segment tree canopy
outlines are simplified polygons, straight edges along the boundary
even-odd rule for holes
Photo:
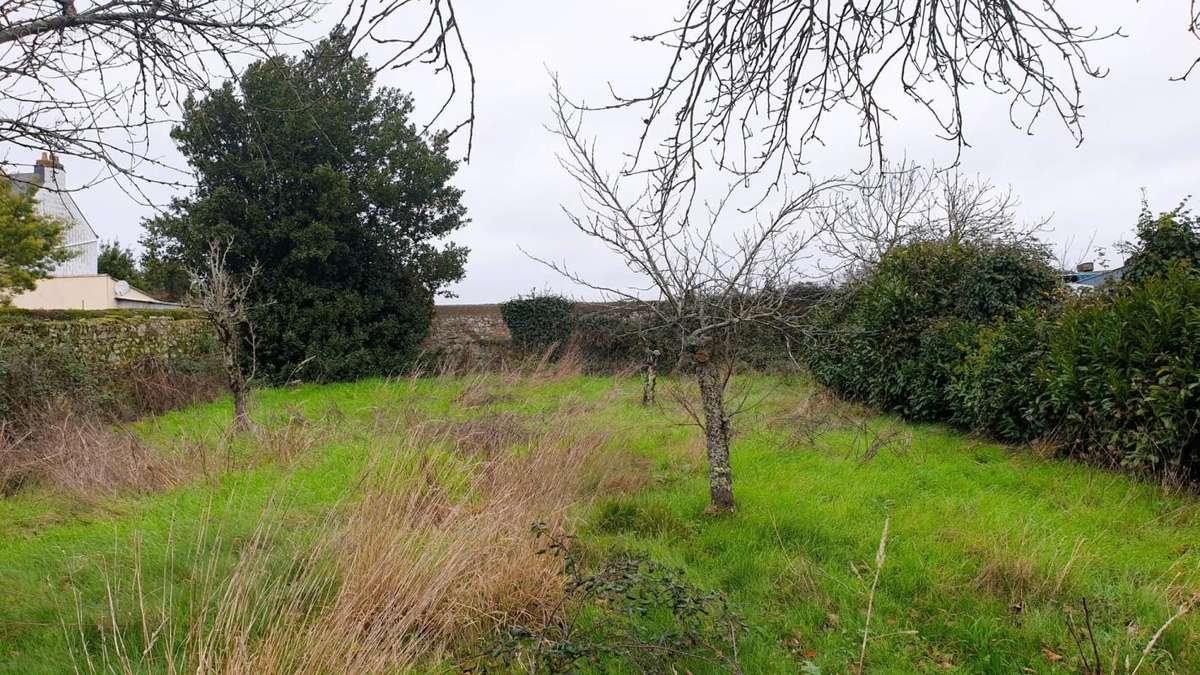
[[[410,120],[412,98],[392,88],[374,86],[374,72],[364,59],[350,55],[346,37],[336,34],[295,58],[279,55],[248,67],[236,86],[229,84],[199,100],[187,100],[182,121],[171,134],[196,174],[197,184],[191,196],[176,200],[167,213],[147,221],[143,245],[161,262],[197,269],[213,241],[229,242],[227,264],[232,274],[242,274],[257,264],[262,270],[248,299],[256,337],[259,372],[273,378],[339,379],[394,372],[411,361],[427,333],[435,294],[462,276],[467,249],[438,241],[466,223],[461,191],[449,184],[458,164],[447,157],[447,135],[425,136]]]
[[[127,247],[122,247],[119,241],[106,242],[102,243],[97,263],[98,273],[107,274],[115,279],[127,281],[140,286],[140,274],[138,270],[137,260],[132,250]]]
[[[62,247],[65,237],[65,224],[58,220],[38,214],[35,207],[34,193],[37,187],[31,185],[28,190],[15,189],[7,180],[0,179],[0,306],[9,304],[14,294],[34,289],[38,280],[48,276],[55,266],[71,257],[71,252]]]

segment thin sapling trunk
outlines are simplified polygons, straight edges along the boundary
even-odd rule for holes
[[[655,404],[656,388],[656,366],[658,357],[661,354],[660,350],[647,348],[644,369],[642,405],[647,406]]]

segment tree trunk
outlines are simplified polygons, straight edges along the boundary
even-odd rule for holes
[[[701,394],[709,469],[710,501],[708,513],[731,513],[736,509],[732,489],[732,473],[730,463],[730,429],[724,403],[724,387],[718,375],[718,369],[707,352],[699,351],[695,355],[697,378]]]
[[[241,368],[240,357],[237,342],[238,336],[235,330],[226,328],[217,332],[222,342],[223,352],[223,365],[226,371],[228,386],[233,399],[234,409],[233,429],[238,432],[250,429],[250,419],[248,415],[247,404],[248,389],[246,379]]]
[[[647,350],[644,374],[642,404],[645,406],[653,405],[655,401],[656,375],[656,363],[659,352],[658,350]]]
[[[238,385],[232,387],[234,403],[234,429],[239,432],[248,430],[250,427],[250,420],[247,409],[247,388],[243,379]]]

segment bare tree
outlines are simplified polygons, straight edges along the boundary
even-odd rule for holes
[[[821,209],[815,212],[825,221],[820,249],[833,259],[828,271],[835,273],[855,272],[873,264],[894,247],[920,241],[940,240],[955,241],[1001,241],[1029,243],[1044,229],[1049,220],[1026,222],[1018,220],[1016,212],[1019,202],[1010,190],[999,189],[982,176],[968,177],[954,169],[928,169],[906,160],[894,165],[885,163],[880,171],[867,171],[853,188],[828,193]]]
[[[105,170],[100,177],[117,177],[130,187],[169,167],[151,150],[152,129],[169,122],[180,99],[237,75],[238,63],[275,54],[279,48],[306,43],[300,35],[328,4],[313,0],[78,0],[9,0],[4,0],[0,12],[0,139],[10,145],[0,159],[0,171],[17,162],[13,150],[46,150],[99,162]],[[469,87],[470,110],[454,130],[467,127],[469,155],[474,116],[474,74],[451,0],[344,0],[339,24],[355,49],[371,44],[389,49],[377,68],[400,68],[413,64],[426,65],[449,77],[451,98],[457,93],[459,80]],[[439,118],[449,103],[448,98],[433,117]]]
[[[861,143],[871,147],[877,167],[883,159],[884,123],[893,118],[896,99],[924,107],[945,138],[962,148],[969,144],[964,131],[964,93],[974,87],[1008,98],[1012,125],[1028,131],[1045,112],[1059,119],[1073,136],[1082,141],[1082,80],[1106,74],[1088,59],[1091,44],[1121,33],[1077,24],[1056,2],[1007,0],[684,0],[682,11],[671,27],[635,39],[662,43],[672,54],[665,72],[647,92],[637,95],[616,94],[607,108],[633,107],[646,124],[633,155],[631,171],[658,164],[693,173],[702,148],[710,151],[722,168],[745,175],[769,170],[778,177],[793,169],[804,170],[806,146],[820,141],[825,116],[845,111],[858,117]],[[1200,38],[1200,4],[1190,1],[1187,30]],[[1086,10],[1079,8],[1077,20],[1086,19]]]
[[[828,194],[822,213],[826,225],[820,248],[834,260],[833,272],[854,271],[874,263],[893,248],[909,243],[922,236],[932,217],[934,176],[917,165],[904,161],[894,166],[885,163],[878,172],[866,172],[855,188]]]
[[[766,326],[785,329],[797,319],[788,315],[787,290],[800,274],[800,264],[817,231],[808,227],[810,210],[819,206],[820,193],[833,186],[833,182],[811,185],[801,192],[781,193],[777,207],[760,217],[730,206],[739,186],[733,185],[699,214],[692,214],[691,182],[663,169],[639,176],[610,175],[601,169],[594,145],[583,137],[578,116],[555,82],[554,107],[556,126],[552,129],[564,142],[561,164],[579,185],[584,206],[582,214],[566,210],[569,220],[580,232],[603,243],[646,283],[642,287],[622,288],[601,285],[579,276],[564,264],[537,258],[569,279],[617,301],[633,303],[657,321],[656,328],[674,335],[697,380],[701,401],[693,417],[706,436],[711,512],[722,513],[734,510],[730,453],[731,431],[726,395],[737,347],[736,332],[743,327]],[[738,232],[723,232],[727,218],[747,222]]]
[[[258,265],[252,266],[249,272],[239,279],[230,272],[225,261],[231,246],[212,240],[201,269],[192,272],[192,286],[190,301],[202,311],[214,330],[222,348],[223,366],[234,405],[234,419],[233,426],[236,431],[244,431],[250,427],[247,402],[250,381],[253,377],[253,328],[249,315],[247,296],[258,270]],[[250,373],[246,372],[243,346],[250,345]]]

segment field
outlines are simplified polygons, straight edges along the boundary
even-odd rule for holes
[[[444,672],[485,665],[505,671],[533,658],[511,641],[512,627],[551,627],[577,644],[599,641],[612,601],[571,596],[563,564],[530,529],[576,535],[571,560],[593,571],[619,555],[651,560],[675,572],[683,594],[718,592],[728,603],[734,629],[672,651],[663,646],[663,612],[624,615],[644,641],[597,652],[587,668],[608,672],[842,673],[867,672],[1200,673],[1200,618],[1188,612],[1158,631],[1200,591],[1200,502],[1188,494],[1026,448],[1004,447],[936,426],[913,426],[832,400],[801,380],[754,376],[743,380],[744,412],[736,417],[733,461],[738,511],[728,518],[705,515],[707,492],[701,437],[673,399],[690,394],[685,382],[663,381],[659,407],[643,408],[636,380],[543,372],[535,376],[481,375],[296,387],[255,392],[255,431],[230,439],[228,401],[193,407],[139,423],[125,446],[149,449],[153,479],[100,484],[78,479],[25,486],[0,501],[0,671],[13,673],[114,672]],[[104,476],[114,458],[80,470]],[[719,627],[698,619],[699,632]]]

